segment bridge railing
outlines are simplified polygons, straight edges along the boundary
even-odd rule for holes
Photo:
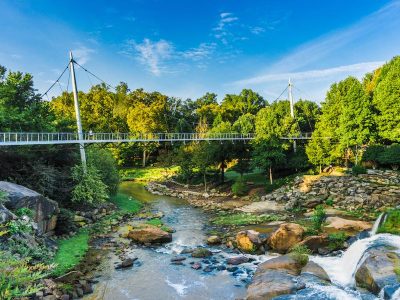
[[[226,133],[98,133],[86,132],[82,134],[84,136],[80,140],[77,133],[57,133],[45,133],[41,132],[37,133],[33,132],[0,132],[0,145],[13,145],[36,144],[52,144],[75,143],[115,142],[140,142],[153,141],[157,142],[166,141],[172,141],[213,140],[250,140],[254,138],[254,134]]]

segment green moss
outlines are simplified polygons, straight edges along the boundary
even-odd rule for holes
[[[257,224],[266,222],[275,221],[279,220],[279,217],[274,215],[256,215],[241,213],[243,214],[233,214],[221,215],[212,220],[212,223],[218,225],[228,225],[233,226],[246,225]]]
[[[121,211],[127,213],[137,213],[141,209],[142,205],[140,202],[127,195],[122,193],[118,193],[117,195],[112,197],[111,202],[115,204],[119,209]]]
[[[160,219],[156,218],[154,219],[148,220],[146,223],[150,225],[156,226],[159,227],[163,225],[163,223]]]
[[[81,230],[78,234],[68,239],[64,240],[60,240],[58,244],[58,250],[55,257],[53,262],[56,266],[52,274],[55,276],[59,276],[67,272],[72,269],[79,264],[89,248],[89,234],[87,230]]]
[[[400,235],[400,209],[393,209],[388,211],[386,217],[385,221],[378,229],[378,233],[389,233],[393,234]]]

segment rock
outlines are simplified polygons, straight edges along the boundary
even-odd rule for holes
[[[171,262],[178,262],[186,260],[186,257],[180,256],[175,257],[171,258]]]
[[[399,283],[398,278],[395,272],[395,268],[399,265],[400,259],[399,255],[391,251],[384,247],[380,247],[373,249],[369,250],[365,255],[366,257],[362,264],[358,268],[355,274],[355,278],[357,286],[363,287],[367,289],[373,293],[378,294],[383,287],[387,285],[394,285]]]
[[[195,248],[191,254],[192,257],[199,258],[209,257],[212,256],[212,252],[209,250],[205,248]]]
[[[284,223],[273,233],[268,240],[268,245],[274,250],[280,253],[285,253],[293,246],[301,241],[304,231],[303,227],[297,224],[293,223]]]
[[[149,243],[151,244],[156,243],[167,243],[172,241],[172,234],[166,232],[156,227],[151,226],[147,227],[130,230],[127,237],[137,242],[144,243],[142,244]]]
[[[195,249],[186,248],[184,249],[179,253],[182,254],[189,254],[193,252],[194,250]]]
[[[237,209],[237,210],[248,213],[264,213],[271,212],[284,211],[286,206],[282,204],[275,201],[265,200],[264,201],[254,202],[250,204]]]
[[[243,263],[247,263],[249,260],[249,258],[245,256],[241,255],[243,256],[239,256],[228,258],[227,260],[227,264],[232,265],[238,265]]]
[[[328,230],[331,229],[339,231],[344,231],[352,233],[357,232],[358,232],[372,228],[372,224],[368,222],[364,221],[362,221],[350,220],[339,217],[329,217],[325,219],[328,225],[324,227]]]
[[[60,298],[60,300],[70,300],[70,296],[67,294],[63,294]]]
[[[207,266],[202,270],[205,272],[210,272],[214,269],[210,266]]]
[[[192,269],[198,270],[202,268],[202,267],[201,263],[197,262],[193,264],[192,264],[191,268],[194,268]]]
[[[0,191],[4,191],[7,195],[4,204],[5,207],[10,210],[16,210],[23,207],[31,209],[34,211],[34,215],[33,220],[37,223],[39,231],[43,233],[49,233],[53,232],[56,226],[57,216],[59,212],[59,208],[57,202],[53,201],[34,191],[20,185],[4,181],[0,181]]]
[[[225,269],[229,272],[234,272],[238,270],[238,267],[236,266],[232,266],[234,267],[228,267]]]
[[[208,237],[207,242],[207,244],[212,245],[217,245],[221,243],[222,241],[220,237],[215,235]]]
[[[259,236],[260,235],[257,231],[251,230],[245,230],[247,231],[243,231],[239,232],[236,236],[236,239],[237,247],[241,250],[245,252],[252,253],[256,251],[262,243],[262,242]]]
[[[292,275],[299,275],[304,265],[303,266],[300,262],[293,258],[293,256],[289,254],[290,255],[284,255],[270,259],[258,265],[256,272],[261,273],[266,271],[267,270],[283,270],[288,273]]]
[[[328,247],[329,243],[328,235],[324,234],[320,235],[314,236],[309,236],[299,243],[298,245],[303,245],[305,246],[313,252],[317,254],[319,249]]]
[[[135,261],[139,258],[136,257],[134,258],[128,258],[124,260],[114,268],[117,269],[121,269],[125,268],[132,267],[134,262]]]
[[[253,277],[252,281],[247,290],[246,300],[267,300],[272,299],[280,295],[291,294],[305,287],[303,283],[298,283],[295,276],[289,274],[283,271],[275,270],[269,270],[262,273],[258,273]]]
[[[17,218],[18,217],[1,204],[0,205],[0,224],[6,223],[11,220],[13,220]]]
[[[44,300],[57,300],[57,297],[54,295],[46,295],[48,296],[44,296],[43,299]]]
[[[54,279],[55,282],[62,282],[64,283],[76,281],[77,279],[83,275],[81,272],[77,271],[71,271],[67,273]]]
[[[329,276],[323,268],[319,265],[318,264],[311,261],[309,261],[303,268],[301,271],[301,274],[308,273],[313,275],[323,280],[330,282],[330,280]]]

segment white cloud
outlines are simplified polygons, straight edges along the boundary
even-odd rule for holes
[[[72,50],[72,51],[74,58],[78,63],[82,65],[86,64],[86,62],[90,60],[90,58],[91,54],[95,52],[95,50],[90,48],[84,47],[86,46],[82,46],[80,47]]]
[[[201,43],[198,47],[194,48],[192,48],[181,53],[184,58],[190,59],[194,61],[198,61],[206,59],[209,59],[215,50],[217,44],[213,43]]]
[[[371,71],[377,68],[386,62],[380,61],[375,61],[373,62],[366,62],[355,64],[347,65],[324,69],[311,70],[300,72],[277,73],[273,74],[268,74],[257,76],[250,78],[234,82],[234,85],[255,85],[273,81],[281,81],[291,79],[299,81],[303,80],[310,79],[324,78],[341,74],[350,75],[354,75],[363,74]]]
[[[158,76],[166,70],[164,65],[166,60],[168,60],[172,55],[174,51],[173,44],[165,40],[154,41],[154,42],[146,38],[142,43],[138,43],[133,40],[128,41],[127,43],[134,51],[134,56],[136,56],[136,59],[146,66],[151,73]],[[127,49],[124,53],[132,56],[131,49]]]
[[[218,39],[224,44],[228,44],[228,37],[233,35],[229,30],[229,26],[231,26],[239,20],[238,18],[233,15],[233,13],[225,12],[220,14],[220,18],[218,23],[216,27],[213,28],[214,33],[214,37]]]
[[[265,28],[257,26],[253,27],[250,27],[250,32],[256,35],[258,35],[266,31]]]

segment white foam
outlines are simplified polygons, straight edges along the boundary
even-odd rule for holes
[[[173,283],[167,279],[166,278],[165,282],[176,291],[178,295],[183,296],[186,294],[186,289],[190,286],[185,285],[186,281],[184,281],[181,283]]]

